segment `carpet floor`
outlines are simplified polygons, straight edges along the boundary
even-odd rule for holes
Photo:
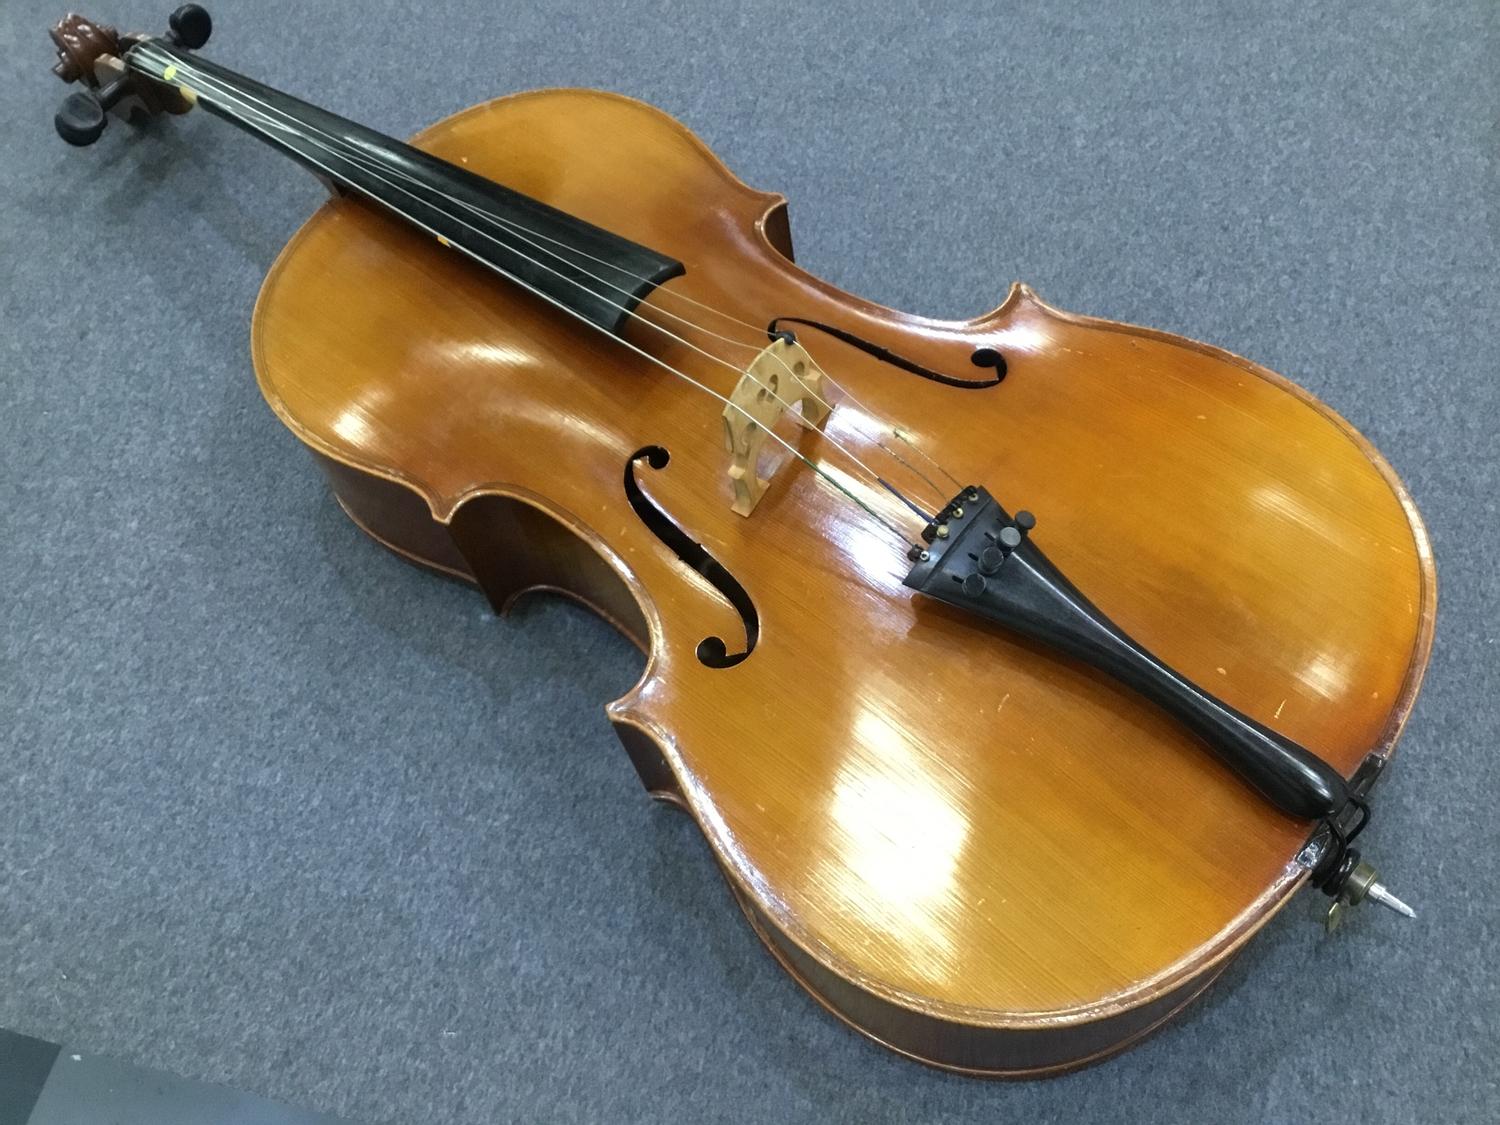
[[[260,278],[322,190],[278,155],[203,114],[109,133],[92,150],[69,150],[51,132],[60,98],[45,34],[63,0],[5,0],[0,23],[0,482],[0,1027],[368,1122],[620,1121],[1493,1122],[1500,1117],[1500,974],[1496,974],[1499,530],[1496,166],[1500,13],[1492,2],[984,4],[551,1],[498,5],[473,0],[219,3],[208,57],[397,135],[507,90],[579,84],[628,92],[679,116],[748,183],[788,195],[800,263],[845,288],[912,312],[965,317],[992,307],[1017,278],[1057,306],[1210,340],[1291,376],[1337,409],[1385,451],[1429,521],[1442,581],[1437,641],[1426,684],[1366,838],[1393,886],[1421,910],[1415,924],[1368,912],[1331,940],[1318,929],[1311,895],[1284,911],[1192,1011],[1127,1056],[1052,1082],[982,1083],[931,1071],[878,1049],[824,1014],[767,956],[741,918],[689,819],[646,802],[600,708],[636,680],[642,659],[608,627],[566,603],[538,599],[498,622],[474,593],[403,566],[349,526],[296,442],[264,406],[251,374],[246,331]],[[100,0],[102,21],[160,30],[167,0]]]

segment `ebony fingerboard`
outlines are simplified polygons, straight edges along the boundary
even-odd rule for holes
[[[637,305],[660,284],[685,272],[682,263],[420,150],[153,38],[137,43],[124,56],[132,71],[191,94],[196,104],[272,145],[340,188],[370,201],[601,329],[618,336]]]

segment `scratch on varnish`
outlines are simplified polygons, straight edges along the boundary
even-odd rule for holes
[[[1285,697],[1278,706],[1275,712],[1275,718],[1279,719],[1280,718],[1287,699]]]

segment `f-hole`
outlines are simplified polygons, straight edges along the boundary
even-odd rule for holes
[[[1008,368],[1003,354],[993,347],[986,346],[975,349],[970,358],[974,367],[993,370],[993,376],[985,379],[967,379],[953,376],[934,370],[838,327],[807,319],[783,316],[772,319],[766,328],[768,339],[795,336],[781,328],[781,324],[797,324],[820,331],[880,361],[896,368],[940,384],[960,389],[985,389],[996,386],[1006,378]]]
[[[696,654],[701,663],[712,668],[730,668],[749,657],[757,642],[759,631],[758,613],[747,591],[701,544],[695,541],[645,495],[635,477],[636,465],[643,460],[654,470],[660,470],[668,464],[670,456],[665,448],[653,445],[639,450],[627,460],[624,476],[624,489],[632,508],[645,525],[685,563],[704,577],[737,611],[741,617],[746,635],[745,651],[730,654],[724,640],[717,636],[706,637],[697,645]]]

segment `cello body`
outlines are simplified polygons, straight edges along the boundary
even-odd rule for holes
[[[499,282],[445,245],[349,198],[333,198],[299,231],[271,270],[253,317],[253,363],[266,400],[325,470],[343,508],[366,533],[411,561],[473,583],[501,610],[530,590],[556,591],[590,605],[641,646],[647,661],[638,684],[606,708],[647,789],[694,817],[747,916],[772,953],[826,1008],[874,1039],[922,1061],[974,1074],[1036,1075],[1080,1065],[1129,1045],[1189,1002],[1307,880],[1308,824],[1268,806],[1167,716],[1110,679],[1027,640],[997,633],[902,586],[908,563],[823,480],[773,448],[769,489],[749,517],[732,510],[720,403],[605,338],[581,334],[534,296]],[[842,293],[794,264],[785,200],[743,185],[680,123],[617,94],[559,89],[506,97],[453,116],[416,137],[417,147],[686,263],[669,289],[757,326],[788,317],[832,326],[933,371],[969,375],[984,348],[1005,356],[1005,380],[980,389],[926,380],[840,339],[806,330],[798,336],[844,389],[823,432],[780,430],[811,462],[832,465],[829,441],[876,459],[868,418],[894,419],[915,447],[1039,516],[1034,539],[1133,637],[1237,708],[1308,746],[1346,777],[1377,772],[1391,754],[1421,681],[1433,635],[1435,576],[1430,546],[1413,502],[1381,455],[1333,411],[1283,378],[1242,358],[1180,337],[1058,311],[1018,284],[994,311],[962,323],[906,315]],[[746,612],[663,539],[663,520],[700,545],[753,602],[758,638],[748,659],[716,668],[697,656],[704,637],[745,638]],[[626,336],[728,393],[734,377],[639,323]],[[745,363],[766,341],[724,322]],[[666,301],[641,306],[662,325]]]

